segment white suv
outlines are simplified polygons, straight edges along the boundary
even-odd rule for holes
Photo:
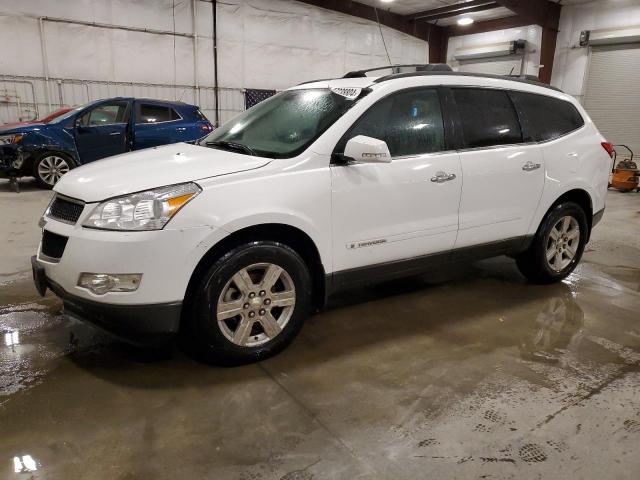
[[[439,71],[396,74],[374,78],[358,71],[340,79],[318,81],[293,87],[244,112],[196,144],[176,144],[125,154],[77,168],[64,176],[55,188],[56,194],[42,218],[43,238],[33,265],[35,283],[42,294],[48,287],[63,300],[66,312],[133,341],[158,341],[180,331],[199,354],[216,363],[237,364],[262,359],[284,348],[297,334],[306,318],[337,290],[423,272],[437,264],[502,255],[513,256],[521,272],[533,283],[555,282],[567,276],[578,264],[593,227],[603,215],[612,149],[575,99],[546,85],[522,79]]]

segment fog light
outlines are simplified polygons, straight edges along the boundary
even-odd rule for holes
[[[137,290],[143,274],[118,274],[88,273],[80,273],[78,282],[78,286],[86,289],[98,295],[102,295],[111,292],[132,292]]]

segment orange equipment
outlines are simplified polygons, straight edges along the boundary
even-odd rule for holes
[[[625,145],[614,145],[615,148],[622,147],[628,151],[630,155],[623,158],[618,162],[617,159],[617,150],[614,150],[612,175],[609,183],[609,187],[612,187],[622,192],[630,192],[634,190],[640,191],[640,172],[638,169],[637,165],[633,160],[633,153],[629,147]]]

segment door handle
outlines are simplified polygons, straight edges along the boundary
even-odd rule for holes
[[[119,132],[113,132],[108,135],[113,136],[121,135],[123,133]]]
[[[456,177],[456,175],[452,173],[450,174],[445,173],[445,172],[440,171],[436,173],[436,175],[431,178],[431,182],[440,183],[445,183],[443,182],[454,180]]]
[[[537,169],[541,167],[541,164],[537,163],[534,163],[530,161],[528,161],[522,166],[522,170],[525,171],[532,171]]]
[[[186,127],[179,127],[175,129],[177,130],[175,131],[177,131],[181,132],[186,130]]]

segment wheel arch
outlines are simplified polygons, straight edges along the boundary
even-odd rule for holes
[[[213,245],[202,257],[192,273],[186,288],[184,303],[185,306],[190,304],[196,286],[209,267],[219,258],[231,249],[241,244],[259,241],[274,241],[284,244],[296,251],[302,258],[310,269],[313,285],[313,293],[312,304],[315,309],[321,309],[325,304],[326,291],[325,282],[325,269],[318,249],[315,243],[309,235],[299,228],[287,224],[277,223],[264,223],[250,226],[234,231]]]
[[[585,190],[581,188],[575,188],[565,192],[556,199],[547,210],[543,216],[540,223],[542,223],[550,211],[558,205],[564,202],[570,201],[579,205],[584,211],[587,218],[588,228],[587,241],[589,241],[592,228],[593,218],[593,201],[591,195]]]

